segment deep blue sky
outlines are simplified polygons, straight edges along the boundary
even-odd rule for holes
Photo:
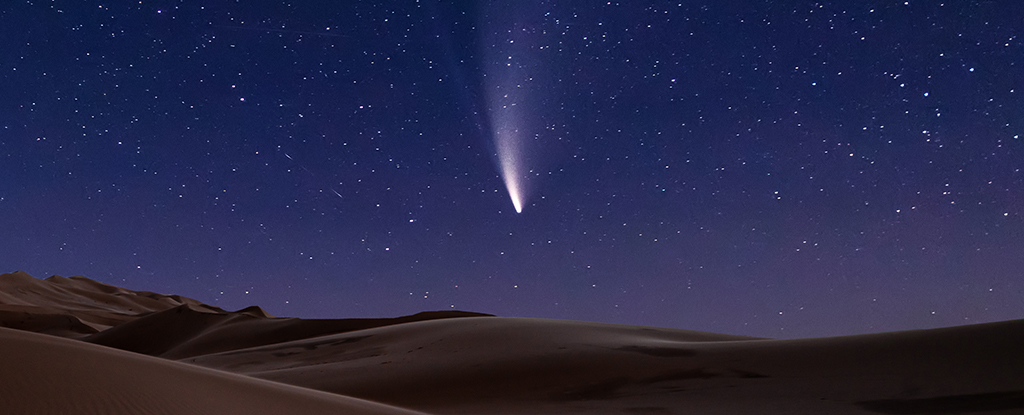
[[[904,1],[520,2],[377,1],[107,2],[58,0],[5,2],[0,16],[0,270],[87,277],[133,289],[182,294],[232,310],[256,303],[275,315],[307,317],[380,317],[451,308],[498,314],[639,324],[783,338],[875,332],[1024,318],[1024,3],[1016,1]],[[525,207],[517,215],[499,171],[495,131],[515,128]]]

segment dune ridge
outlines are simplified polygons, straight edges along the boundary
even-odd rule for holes
[[[166,295],[145,291],[134,291],[102,283],[80,276],[66,278],[55,275],[41,280],[21,271],[11,273],[0,274],[0,320],[6,328],[20,323],[19,329],[42,332],[69,337],[83,337],[132,320],[140,316],[188,304],[196,308],[216,313],[225,313],[221,308],[204,304],[196,300],[176,295]]]
[[[56,276],[40,280],[20,271],[0,275],[0,326],[67,337],[138,353],[175,359],[249,347],[408,322],[436,319],[490,316],[486,314],[450,310],[418,313],[414,315],[390,318],[321,319],[276,318],[256,305],[232,312],[184,296],[159,294],[147,291],[135,291],[102,283],[80,276],[67,278]]]

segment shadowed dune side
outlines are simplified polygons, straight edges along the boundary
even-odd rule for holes
[[[36,414],[124,415],[197,414],[221,415],[234,414],[268,415],[273,414],[348,414],[411,415],[419,413],[353,398],[315,391],[207,369],[52,336],[0,328],[0,367],[4,368],[0,381],[0,407],[3,413],[31,415]]]
[[[260,319],[249,314],[237,313],[214,313],[198,309],[188,303],[166,310],[150,314],[80,339],[88,342],[142,354],[158,356],[183,344],[206,331],[214,329],[221,325],[244,320],[255,320]]]
[[[489,316],[485,314],[456,311],[425,312],[406,317],[371,319],[341,319],[307,320],[295,318],[273,318],[255,317],[267,314],[257,307],[251,307],[237,312],[213,313],[186,304],[175,308],[151,314],[81,339],[88,342],[153,356],[176,359],[259,346],[410,322],[451,318]]]
[[[617,414],[622,413],[809,414],[932,413],[940,406],[955,401],[959,413],[1014,414],[1024,412],[1024,353],[1024,320],[939,329],[803,340],[763,340],[678,330],[551,320],[494,317],[441,320],[397,325],[197,357],[183,361],[281,382],[394,404],[434,413],[544,413]]]
[[[487,314],[458,311],[436,311],[418,313],[413,315],[393,318],[318,319],[281,318],[267,319],[250,319],[236,318],[205,331],[159,356],[171,359],[178,359],[233,350],[248,348],[355,331],[421,321],[470,317],[494,317]]]

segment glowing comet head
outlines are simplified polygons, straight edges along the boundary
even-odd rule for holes
[[[515,209],[517,213],[522,213],[522,202],[519,195],[518,190],[513,187],[508,187],[510,196]]]
[[[505,157],[502,157],[501,167],[503,180],[505,184],[517,214],[522,212],[522,200],[521,185],[519,179],[515,174],[517,170],[516,166],[512,165],[511,161],[507,162]],[[510,164],[507,167],[506,164]]]
[[[521,213],[523,205],[524,193],[521,170],[523,165],[519,159],[521,153],[519,148],[519,139],[517,135],[518,130],[501,128],[496,131],[495,135],[499,162],[500,172],[515,209],[517,213]]]

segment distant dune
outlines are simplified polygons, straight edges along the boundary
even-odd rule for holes
[[[437,414],[1018,414],[1024,413],[1024,320],[937,329],[816,339],[774,340],[673,329],[554,320],[498,317],[455,311],[422,313],[401,318],[317,320],[273,317],[255,306],[231,313],[189,298],[122,289],[80,277],[36,279],[22,272],[0,275],[0,328],[0,408],[0,413],[226,414],[315,413],[389,414],[414,413],[402,408]]]

